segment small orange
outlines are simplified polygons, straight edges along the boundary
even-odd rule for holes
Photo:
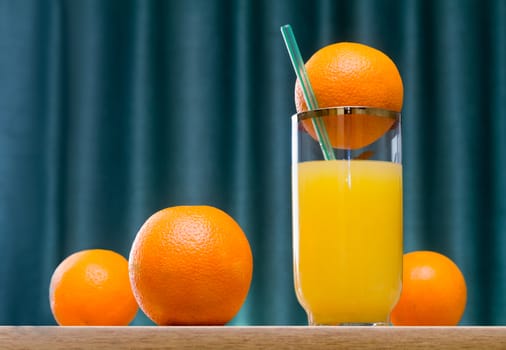
[[[69,256],[58,265],[51,278],[49,290],[50,307],[54,317],[58,324],[64,326],[84,325],[95,326],[115,326],[128,325],[134,318],[138,310],[138,306],[132,292],[129,281],[127,259],[112,250],[92,249],[77,252]]]
[[[403,286],[400,299],[391,314],[391,324],[402,326],[455,326],[460,322],[466,306],[467,294],[466,282],[462,273],[454,262],[442,254],[430,251],[416,251],[403,255]]]
[[[320,108],[347,106],[362,106],[379,108],[397,112],[401,112],[403,101],[403,83],[399,72],[394,62],[385,53],[366,45],[349,42],[341,42],[326,46],[316,52],[305,64],[310,81]],[[391,128],[395,120],[379,116],[358,114],[342,116],[325,120],[326,126],[331,144],[336,148],[351,149],[361,148],[375,141]],[[295,101],[297,112],[307,111],[307,107],[298,79],[295,85]],[[311,135],[317,138],[312,124],[309,120],[304,122],[304,126]],[[344,136],[337,132],[338,125],[343,130],[351,130],[349,135]]]
[[[222,210],[209,206],[176,206],[161,210],[149,217],[137,233],[130,252],[129,265],[130,278],[135,297],[144,313],[154,322],[159,325],[223,325],[231,320],[240,309],[246,298],[252,278],[252,255],[249,243],[244,233],[235,220]]]

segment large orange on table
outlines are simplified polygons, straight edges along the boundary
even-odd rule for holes
[[[320,108],[351,106],[362,106],[379,108],[397,112],[401,112],[403,101],[403,83],[399,72],[395,64],[386,54],[372,47],[358,43],[341,42],[326,46],[316,52],[305,64],[310,81]],[[392,127],[394,120],[385,117],[370,115],[357,115],[342,116],[324,120],[331,144],[336,148],[353,149],[364,147],[377,140]],[[298,79],[295,86],[295,101],[297,112],[308,111]],[[306,121],[303,125],[315,139],[316,135],[311,121]],[[337,132],[338,125],[344,130],[351,130],[349,135],[344,136]]]
[[[222,210],[209,206],[177,206],[160,210],[147,219],[137,234],[131,249],[129,261],[130,279],[135,296],[141,308],[148,317],[158,325],[223,325],[230,321],[240,309],[245,300],[251,283],[253,261],[249,243],[244,233],[235,220]]]
[[[403,285],[400,299],[391,314],[391,321],[394,325],[413,326],[454,326],[458,324],[465,310],[467,295],[466,283],[463,274],[455,263],[447,257],[439,253],[430,251],[415,251],[403,255]]]
[[[138,306],[131,290],[128,272],[128,262],[123,256],[111,250],[97,249],[90,249],[77,252],[69,256],[60,263],[55,270],[50,281],[49,296],[51,310],[58,324],[66,326],[126,326],[133,320],[138,310]]]

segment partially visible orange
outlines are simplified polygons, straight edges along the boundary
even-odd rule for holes
[[[397,112],[401,112],[403,101],[403,83],[399,72],[395,64],[386,54],[372,47],[358,43],[342,42],[326,46],[316,52],[305,64],[310,81],[320,108],[351,106],[359,106],[380,108]],[[363,115],[348,115],[335,118],[326,118],[325,122],[331,144],[336,148],[355,149],[364,147],[374,142],[393,126],[394,120],[389,118]],[[295,85],[295,101],[297,112],[307,111],[307,107],[298,79]],[[312,124],[309,120],[303,123],[308,132],[315,138],[317,137]],[[337,127],[351,131],[346,137],[336,131]]]
[[[129,261],[130,277],[135,296],[141,308],[148,317],[158,325],[223,325],[231,320],[240,309],[245,300],[251,283],[253,263],[251,249],[245,234],[235,220],[222,210],[209,206],[177,206],[160,210],[147,219],[137,234],[131,249]]]
[[[50,307],[55,319],[60,326],[77,326],[81,325],[96,326],[124,326],[129,324],[134,318],[138,310],[138,306],[131,290],[128,273],[128,262],[123,256],[111,250],[94,249],[77,252],[69,256],[58,265],[51,277],[49,291]]]
[[[403,285],[400,299],[391,314],[391,323],[400,326],[454,326],[459,323],[464,313],[467,299],[467,288],[463,274],[454,262],[442,254],[430,251],[416,251],[403,255]]]

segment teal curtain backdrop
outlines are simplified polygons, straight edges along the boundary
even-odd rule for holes
[[[113,249],[127,256],[137,230],[148,216],[163,207],[186,204],[210,204],[225,210],[239,222],[249,238],[254,255],[254,276],[248,299],[232,324],[251,325],[304,324],[307,320],[293,293],[291,259],[290,116],[294,113],[293,92],[295,77],[278,27],[289,22],[293,27],[305,59],[322,46],[339,41],[359,41],[384,51],[397,63],[406,85],[403,118],[405,251],[431,249],[448,255],[462,268],[468,283],[468,304],[462,324],[506,324],[506,107],[506,1],[437,0],[369,1],[297,0],[216,1],[204,0],[129,1],[97,0],[0,0],[0,324],[54,324],[47,297],[50,276],[58,263],[73,251],[96,247]],[[133,324],[152,324],[141,313]]]

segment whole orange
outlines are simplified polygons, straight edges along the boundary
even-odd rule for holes
[[[364,44],[348,42],[341,42],[326,46],[316,52],[305,64],[308,76],[320,108],[347,106],[360,106],[380,108],[397,112],[401,112],[403,101],[403,83],[399,72],[395,64],[387,55],[380,51]],[[379,116],[357,114],[328,119],[325,122],[331,144],[336,148],[353,149],[364,147],[375,141],[391,128],[395,120]],[[295,85],[295,101],[297,112],[307,111],[307,107],[298,79]],[[315,138],[317,138],[311,121],[306,121],[304,125],[308,132]],[[341,130],[350,130],[350,135],[345,135],[338,131],[338,125]]]
[[[69,256],[60,263],[54,271],[50,281],[49,293],[50,307],[55,319],[59,325],[68,326],[86,325],[95,326],[115,326],[128,325],[134,318],[138,310],[138,306],[131,290],[128,273],[128,262],[122,255],[110,250],[92,249],[77,252]]]
[[[240,309],[246,298],[251,283],[253,263],[250,245],[244,233],[235,220],[222,210],[209,206],[176,206],[163,209],[150,216],[137,233],[130,252],[129,265],[130,278],[135,297],[144,313],[154,322],[159,325],[222,325],[230,321]]]
[[[394,325],[413,326],[453,326],[459,323],[465,310],[467,295],[466,283],[463,274],[454,262],[442,254],[430,251],[415,251],[404,255],[403,260],[403,285],[400,299],[391,314],[391,321]]]

